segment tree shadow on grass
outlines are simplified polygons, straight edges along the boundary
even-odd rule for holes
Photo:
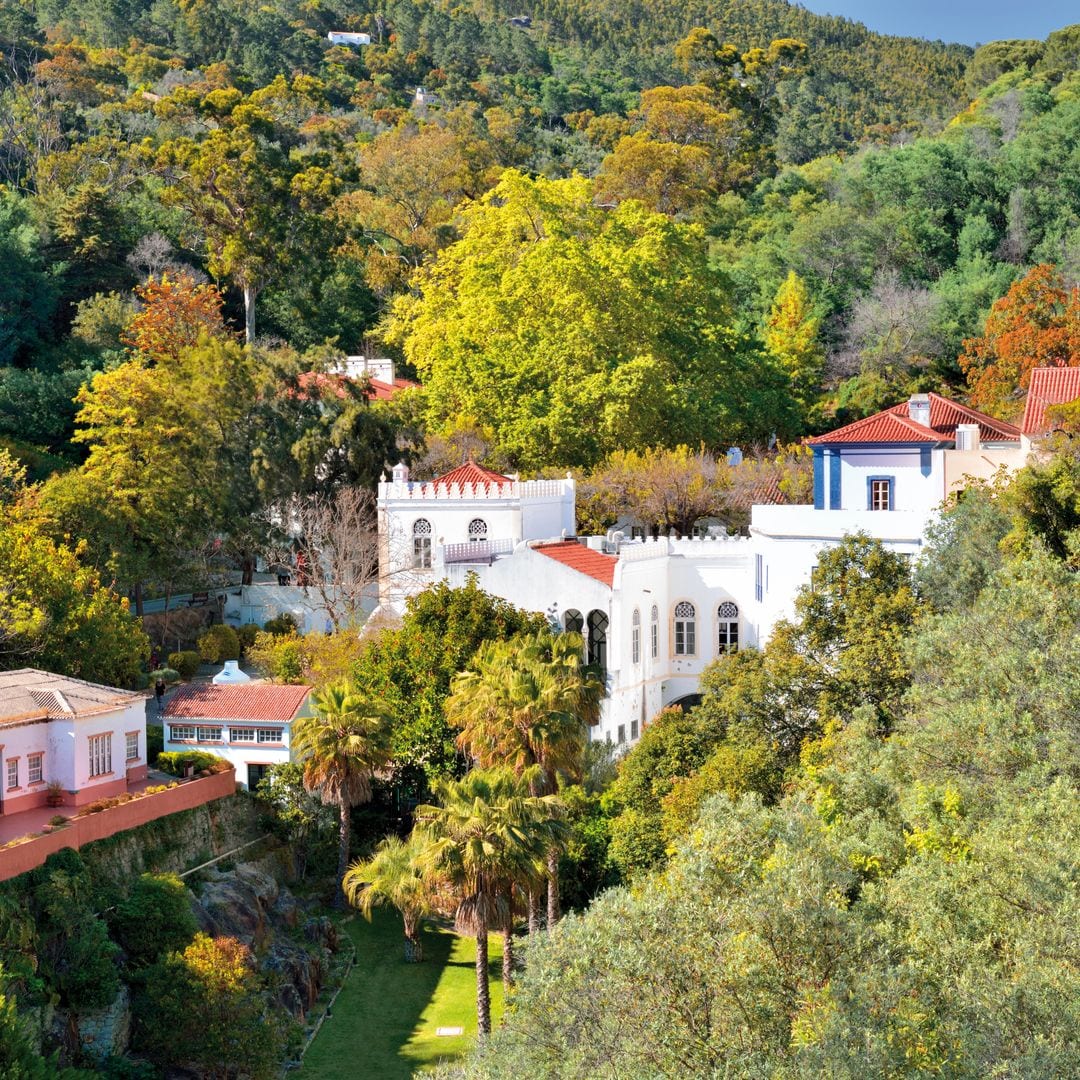
[[[405,963],[402,924],[397,912],[376,910],[370,924],[357,915],[342,928],[356,945],[356,962],[328,1018],[308,1051],[298,1076],[303,1080],[352,1080],[359,1076],[391,1080],[403,1080],[440,1060],[457,1059],[472,1046],[476,1030],[473,940],[460,938],[442,927],[426,926],[422,933],[425,960],[418,964]],[[491,954],[493,1012],[501,1007],[500,965],[502,952],[493,940]],[[436,1027],[463,1027],[462,1036],[440,1037],[435,1035]]]

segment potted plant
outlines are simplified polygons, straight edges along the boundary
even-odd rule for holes
[[[61,782],[54,779],[47,784],[46,793],[46,802],[49,807],[58,807],[63,805],[64,797],[64,790]]]

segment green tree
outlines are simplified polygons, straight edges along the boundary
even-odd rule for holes
[[[144,873],[136,879],[110,918],[110,928],[132,964],[153,964],[166,953],[180,951],[192,941],[197,929],[187,890],[180,878],[173,874],[158,874]]]
[[[777,359],[789,376],[793,394],[804,409],[810,405],[819,391],[824,367],[824,353],[819,340],[820,320],[814,312],[806,284],[791,270],[777,293],[767,320],[765,336],[765,347],[768,353]]]
[[[493,431],[497,450],[523,467],[590,465],[618,446],[728,445],[740,439],[767,438],[790,427],[790,404],[782,371],[735,333],[723,281],[709,266],[702,232],[628,202],[611,211],[595,206],[592,184],[579,177],[559,181],[535,180],[508,171],[494,190],[462,212],[462,237],[414,275],[412,294],[397,299],[386,327],[388,340],[400,345],[425,382],[429,428],[440,432],[469,417],[482,417]],[[580,416],[596,417],[588,432],[581,432]]]
[[[604,687],[595,672],[583,665],[584,644],[579,634],[557,634],[544,630],[506,642],[486,642],[466,669],[454,678],[445,711],[450,724],[461,729],[457,742],[480,767],[509,766],[520,776],[535,770],[534,794],[555,794],[562,780],[581,781],[589,725],[597,724]],[[560,916],[558,864],[558,850],[548,852],[547,925],[552,928]],[[530,931],[536,930],[535,903],[530,896]]]
[[[434,790],[440,804],[418,806],[415,813],[422,848],[418,861],[422,872],[445,884],[455,897],[454,922],[458,932],[476,937],[477,1023],[482,1038],[491,1032],[488,980],[488,931],[507,929],[513,916],[509,895],[515,882],[530,884],[544,874],[545,853],[566,832],[557,795],[531,796],[527,777],[517,778],[509,770],[473,771],[460,781],[438,781]]]
[[[405,959],[408,964],[423,961],[423,951],[419,933],[421,920],[433,911],[433,900],[429,883],[425,879],[419,866],[420,844],[419,834],[413,833],[407,842],[394,835],[383,838],[371,859],[354,861],[343,878],[343,889],[350,904],[359,909],[370,922],[373,907],[386,904],[396,908],[403,917],[405,941]]]
[[[340,886],[349,864],[352,807],[371,800],[373,774],[387,763],[390,755],[390,717],[383,705],[354,691],[347,684],[332,684],[313,696],[314,716],[301,718],[293,729],[292,752],[304,769],[304,784],[309,790],[318,792],[324,802],[337,807],[339,815],[338,903],[345,901]]]

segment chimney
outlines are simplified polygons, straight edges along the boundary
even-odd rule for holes
[[[733,446],[728,449],[726,455],[726,462],[728,466],[734,467],[742,464],[743,458],[743,453],[739,447]]]
[[[980,449],[980,432],[978,424],[971,423],[958,425],[956,431],[955,449],[959,451],[976,451]]]
[[[930,401],[929,394],[913,394],[908,401],[908,411],[910,419],[926,427],[930,427]]]
[[[409,468],[403,461],[399,461],[399,463],[392,468],[392,482],[395,484],[406,484],[409,480]]]

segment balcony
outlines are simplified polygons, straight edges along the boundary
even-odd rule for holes
[[[515,546],[512,538],[502,540],[487,540],[443,545],[442,549],[444,565],[459,564],[472,564],[489,565],[499,556],[512,554]]]
[[[878,511],[862,510],[820,510],[808,505],[757,505],[752,508],[751,530],[779,539],[839,539],[846,535],[861,532],[884,542],[920,543],[927,523],[927,516],[924,512],[905,510]]]

